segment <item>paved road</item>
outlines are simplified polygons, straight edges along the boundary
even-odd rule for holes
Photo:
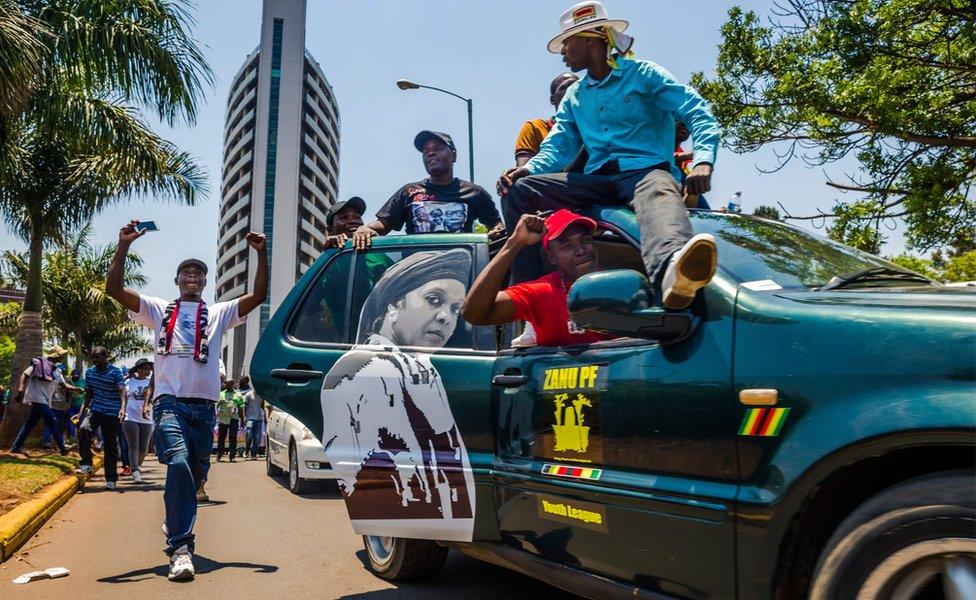
[[[453,553],[439,577],[424,584],[391,584],[372,575],[365,567],[361,539],[352,533],[341,497],[331,482],[317,493],[299,497],[287,491],[283,480],[266,477],[263,461],[214,464],[207,488],[213,502],[200,507],[197,523],[196,581],[176,584],[166,580],[168,566],[161,529],[164,467],[148,459],[144,472],[148,485],[137,486],[125,482],[118,492],[105,491],[101,475],[88,483],[25,547],[31,565],[13,558],[0,565],[0,599],[85,598],[139,600],[170,598],[176,593],[194,598],[231,598],[294,597],[386,600],[391,598],[476,599],[527,597],[544,600],[571,596],[524,576]],[[72,574],[64,579],[36,581],[20,587],[9,582],[19,574],[54,566],[66,566]]]

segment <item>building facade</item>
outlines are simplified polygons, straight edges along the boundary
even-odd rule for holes
[[[305,0],[264,0],[260,44],[247,58],[233,80],[228,98],[225,126],[216,278],[214,282],[217,302],[234,299],[251,290],[256,264],[243,235],[249,231],[263,232],[267,237],[270,291],[266,303],[247,317],[247,323],[230,331],[220,352],[230,377],[238,378],[247,372],[252,352],[264,327],[289,290],[322,251],[326,234],[325,214],[337,199],[339,160],[339,111],[332,88],[318,63],[305,49]]]

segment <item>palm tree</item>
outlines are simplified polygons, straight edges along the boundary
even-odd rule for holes
[[[145,336],[143,330],[128,319],[125,309],[105,293],[105,279],[116,247],[110,245],[95,247],[90,242],[92,229],[89,222],[69,236],[53,250],[45,253],[42,274],[44,297],[43,321],[45,337],[58,341],[64,347],[73,349],[76,359],[76,368],[83,370],[84,359],[94,346],[106,346],[116,357],[151,351],[151,343]],[[29,264],[26,254],[7,251],[0,258],[0,272],[19,285],[24,285],[29,275]],[[125,265],[124,286],[137,289],[147,283],[140,269],[143,263],[137,254],[129,253]]]
[[[140,116],[139,109],[151,111],[166,123],[194,122],[204,83],[212,83],[211,73],[198,46],[188,33],[193,23],[185,0],[114,0],[106,3],[81,0],[18,0],[21,14],[41,25],[33,29],[44,50],[37,65],[30,94],[21,112],[0,118],[12,159],[0,162],[0,215],[28,244],[28,273],[25,302],[18,323],[13,373],[18,373],[41,348],[41,312],[43,305],[41,267],[44,245],[56,242],[104,208],[138,195],[193,204],[206,190],[205,176],[193,159],[153,133]],[[0,444],[9,442],[21,420],[19,407],[12,407],[0,429]]]

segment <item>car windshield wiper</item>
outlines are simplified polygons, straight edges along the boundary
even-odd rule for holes
[[[910,272],[882,266],[866,269],[852,273],[839,275],[832,278],[823,286],[818,290],[823,291],[842,288],[854,283],[859,283],[859,282],[892,280],[897,281],[908,281],[929,284],[934,283],[929,278]]]

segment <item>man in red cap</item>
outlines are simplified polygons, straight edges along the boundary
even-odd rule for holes
[[[579,277],[597,270],[597,251],[591,235],[597,224],[592,220],[562,208],[545,219],[536,215],[526,214],[519,219],[513,233],[499,252],[479,275],[467,294],[462,310],[462,317],[473,325],[500,325],[519,319],[533,325],[538,345],[548,346],[582,344],[611,339],[612,336],[586,331],[571,320],[567,308],[568,290]],[[556,266],[556,271],[532,281],[520,283],[502,290],[509,269],[520,251],[540,242],[550,262]]]

